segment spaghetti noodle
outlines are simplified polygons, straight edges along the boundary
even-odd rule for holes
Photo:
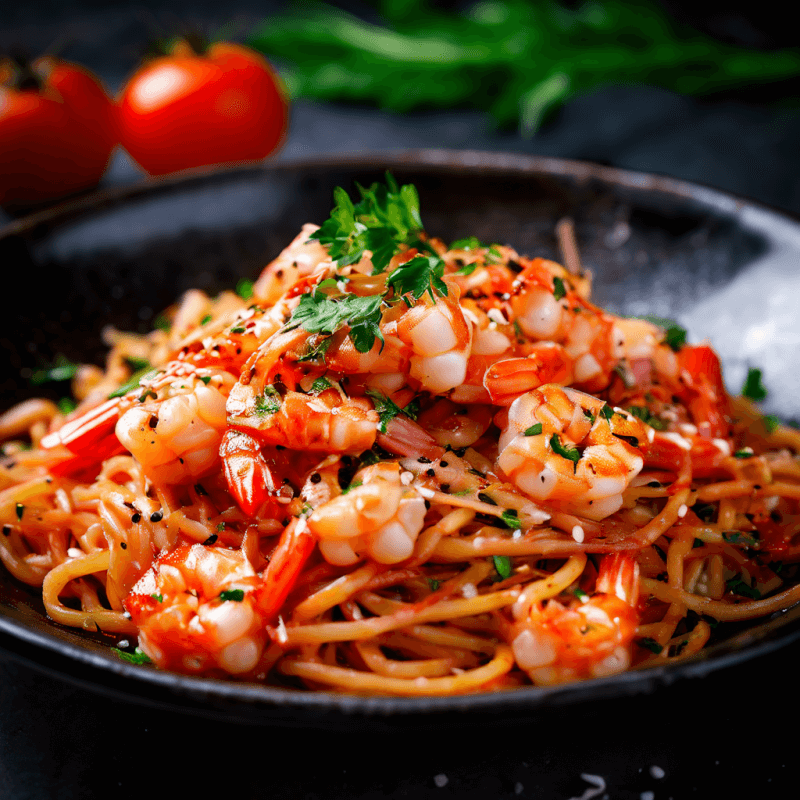
[[[574,681],[689,657],[705,647],[717,622],[745,620],[783,610],[800,600],[794,565],[800,557],[800,432],[766,421],[752,402],[726,393],[717,356],[708,345],[687,345],[684,332],[668,322],[621,318],[594,306],[573,245],[564,253],[568,267],[468,238],[448,245],[424,233],[413,186],[398,187],[389,176],[386,185],[362,189],[357,204],[339,189],[331,218],[319,228],[309,224],[253,284],[251,296],[189,292],[167,314],[170,327],[142,336],[109,330],[107,367],[82,366],[72,384],[78,407],[66,415],[47,400],[27,400],[0,417],[4,453],[0,470],[0,558],[14,578],[41,589],[48,615],[60,624],[139,641],[132,657],[180,672],[348,692],[417,695],[473,692]]]

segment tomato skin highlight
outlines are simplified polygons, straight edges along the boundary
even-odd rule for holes
[[[13,70],[9,62],[0,63],[0,206],[11,210],[24,209],[95,187],[105,172],[118,139],[114,105],[95,76],[80,66],[50,57],[41,57],[29,66],[39,82],[39,87],[17,88],[13,85]]]
[[[288,116],[288,105],[283,95],[278,77],[264,58],[246,47],[229,43],[213,43],[204,54],[197,54],[183,42],[178,42],[171,54],[157,58],[145,64],[134,74],[120,95],[118,102],[120,133],[122,144],[134,160],[150,175],[160,175],[213,164],[226,164],[261,160],[278,148],[284,137]]]

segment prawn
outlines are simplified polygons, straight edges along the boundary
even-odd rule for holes
[[[318,538],[321,555],[331,564],[346,566],[357,563],[364,554],[382,564],[394,564],[405,560],[412,555],[417,537],[422,529],[427,511],[424,499],[409,485],[413,476],[394,462],[380,462],[357,472],[349,490],[316,507],[306,520],[309,530]]]
[[[254,670],[267,640],[263,620],[255,602],[255,592],[259,579],[243,552],[195,544],[179,546],[167,555],[159,557],[133,588],[124,605],[139,630],[139,646],[161,668],[197,674],[218,670],[230,674],[241,674]]]
[[[623,502],[622,494],[645,464],[640,446],[649,442],[652,431],[641,420],[608,406],[601,400],[574,389],[550,384],[523,395],[510,406],[507,423],[501,433],[497,467],[528,496],[540,502],[546,501],[557,509],[598,521],[619,510]]]
[[[604,555],[600,562],[594,593],[590,597],[582,592],[579,599],[574,595],[567,600],[550,599],[543,603],[534,603],[526,617],[513,625],[509,636],[516,661],[536,685],[544,686],[616,674],[627,670],[631,663],[633,641],[639,620],[637,609],[639,585],[639,566],[634,557],[626,552]]]

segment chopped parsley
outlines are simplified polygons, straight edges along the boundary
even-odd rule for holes
[[[494,579],[495,582],[507,579],[512,573],[512,565],[510,557],[506,556],[500,556],[494,555],[492,559],[496,575]]]
[[[59,400],[57,404],[59,410],[62,414],[66,415],[72,412],[77,408],[77,404],[72,398],[64,397]]]
[[[240,589],[236,589],[232,590],[225,590],[220,593],[219,598],[222,601],[227,601],[242,602],[244,598],[244,590]]]
[[[450,247],[451,250],[475,250],[483,248],[484,246],[477,237],[473,236],[460,239],[453,242]]]
[[[507,509],[502,512],[501,517],[503,521],[509,528],[518,529],[522,527],[522,524],[518,516],[518,512],[514,509]]]
[[[152,660],[137,646],[132,654],[116,648],[111,648],[114,653],[121,659],[130,663],[139,665],[152,663]]]
[[[281,397],[277,390],[272,386],[267,386],[263,393],[256,398],[255,407],[256,414],[261,415],[270,415],[279,411],[281,407]]]
[[[252,298],[254,285],[253,281],[243,278],[238,281],[236,285],[236,293],[244,300],[248,300]]]
[[[431,590],[435,592],[440,586],[442,582],[437,579],[427,578],[427,582]]]
[[[312,385],[310,390],[312,394],[317,395],[330,388],[334,385],[325,377],[320,377],[315,380]]]
[[[561,299],[566,296],[566,288],[564,282],[561,278],[557,276],[553,278],[554,288],[554,299],[557,301]]]
[[[750,368],[741,391],[742,396],[757,402],[762,401],[767,397],[767,391],[762,382],[762,371],[757,368]]]
[[[25,505],[21,503],[16,503],[15,510],[17,518],[21,521],[23,517],[25,509]]]
[[[653,316],[644,316],[642,318],[664,329],[665,333],[665,337],[663,343],[667,345],[675,352],[679,351],[686,343],[687,335],[687,331],[671,319]]]
[[[456,271],[456,274],[466,276],[468,276],[472,274],[478,266],[478,262],[472,262],[463,266]]]
[[[363,353],[370,351],[377,337],[383,342],[383,336],[380,330],[382,295],[374,295],[363,297],[355,295],[345,295],[338,298],[331,297],[318,290],[302,295],[290,321],[290,325],[300,326],[311,333],[332,334],[346,324],[350,327],[349,335],[358,351]]]
[[[150,597],[155,600],[159,603],[163,603],[163,594],[158,593],[154,593],[150,595]]]
[[[767,433],[772,433],[780,426],[781,422],[780,418],[774,415],[765,415],[763,418],[763,422]]]
[[[655,654],[660,654],[664,647],[651,637],[641,637],[636,640],[636,642],[639,646],[652,652]]]
[[[757,600],[761,598],[761,594],[757,587],[752,587],[743,580],[741,576],[736,576],[726,581],[726,585],[731,593]]]
[[[392,175],[387,172],[385,185],[376,183],[368,189],[358,186],[361,198],[357,205],[353,203],[345,190],[338,186],[334,191],[334,206],[327,221],[311,236],[326,246],[332,258],[340,268],[358,262],[367,250],[371,251],[374,274],[384,271],[392,258],[404,244],[414,245],[423,229],[419,211],[419,200],[416,189],[413,185],[398,186]]]
[[[57,355],[54,364],[48,367],[34,371],[31,375],[29,380],[32,385],[36,386],[52,382],[63,382],[68,381],[75,377],[79,369],[79,365],[72,362],[63,355]]]
[[[733,456],[738,459],[744,459],[754,457],[754,452],[751,447],[746,447],[741,449],[734,452]]]
[[[644,406],[629,406],[626,410],[634,416],[656,430],[665,430],[667,427],[667,423],[663,420],[656,416],[652,415],[648,408]]]
[[[733,530],[722,531],[722,538],[729,543],[738,544],[748,547],[758,548],[759,544],[755,535],[750,535],[741,531]]]
[[[533,436],[542,434],[543,428],[542,423],[536,423],[525,430],[524,433],[525,436]]]
[[[555,453],[575,464],[575,470],[577,467],[577,463],[581,457],[580,451],[576,448],[572,448],[562,445],[558,436],[555,433],[550,440],[550,446]]]
[[[149,365],[131,374],[129,380],[109,395],[108,399],[122,397],[139,386],[142,381],[149,380],[156,377],[159,373],[159,369],[148,369]]]
[[[412,294],[413,298],[418,299],[427,292],[435,303],[435,292],[443,296],[447,296],[447,287],[442,279],[445,265],[443,260],[437,256],[430,256],[418,255],[406,262],[394,270],[387,280],[387,286],[392,286],[399,295]]]
[[[400,407],[389,398],[376,390],[369,389],[365,392],[374,402],[375,409],[378,413],[379,417],[379,429],[382,433],[386,432],[386,424],[400,414],[403,414],[411,419],[415,419],[419,411],[419,402],[413,401],[403,408]]]

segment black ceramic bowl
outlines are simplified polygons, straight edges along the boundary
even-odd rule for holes
[[[4,364],[0,378],[0,408],[43,390],[32,390],[25,375],[63,354],[74,361],[102,360],[100,332],[105,324],[143,332],[151,329],[156,315],[191,286],[215,293],[244,277],[253,279],[307,221],[320,222],[328,216],[335,186],[369,185],[390,170],[399,182],[417,185],[426,230],[449,241],[473,234],[484,241],[512,244],[521,253],[559,258],[554,224],[567,215],[574,220],[582,261],[595,274],[595,302],[616,312],[674,317],[686,324],[694,341],[708,335],[723,357],[731,389],[737,389],[747,366],[762,366],[770,396],[766,410],[796,419],[800,367],[796,316],[800,287],[793,265],[800,263],[800,224],[782,214],[722,192],[675,180],[567,161],[488,153],[421,151],[205,172],[101,193],[16,222],[0,231],[0,262],[17,283],[0,324]],[[47,618],[37,593],[2,573],[0,577],[0,646],[36,667],[109,694],[231,719],[327,725],[350,715],[440,715],[464,711],[474,718],[501,713],[526,715],[561,704],[648,692],[681,678],[702,676],[714,670],[789,645],[800,637],[797,609],[735,629],[696,658],[677,664],[553,689],[527,688],[500,694],[439,698],[358,697],[296,691],[177,675],[120,662],[109,649],[109,641],[57,625]]]

